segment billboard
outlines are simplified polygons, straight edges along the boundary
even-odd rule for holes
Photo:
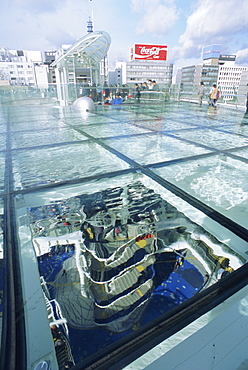
[[[220,56],[221,45],[217,44],[218,45],[214,44],[216,45],[210,45],[203,48],[203,60],[215,58],[219,58]]]
[[[236,55],[220,55],[220,61],[235,61],[236,59]]]
[[[130,52],[130,60],[153,60],[166,61],[167,59],[167,46],[165,45],[160,45],[140,44],[135,44],[131,47]]]

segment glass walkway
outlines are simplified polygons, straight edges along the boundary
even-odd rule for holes
[[[220,106],[216,108],[183,102],[124,104],[120,106],[107,106],[97,105],[94,113],[78,111],[53,104],[31,104],[30,100],[9,103],[3,100],[0,109],[0,203],[0,231],[0,288],[1,368],[38,369],[90,369],[123,369],[158,344],[244,288],[247,284],[248,232],[248,123],[243,111]]]

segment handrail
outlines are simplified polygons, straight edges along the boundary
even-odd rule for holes
[[[34,104],[51,104],[55,105],[58,103],[57,90],[62,87],[68,89],[68,101],[70,105],[78,98],[84,96],[90,96],[96,104],[103,104],[105,97],[110,96],[112,99],[118,91],[121,95],[125,102],[133,102],[137,101],[135,84],[122,85],[112,86],[114,85],[85,86],[82,84],[71,84],[63,85],[49,84],[49,86],[45,86],[41,88],[26,86],[0,86],[0,98],[3,104],[12,104],[16,101],[26,103],[28,98],[29,105],[32,100]],[[197,102],[198,100],[197,91],[192,88],[192,90],[187,91],[180,89],[178,85],[158,85],[156,90],[140,90],[140,100],[143,101],[161,103],[168,101],[185,101]],[[246,101],[246,94],[227,94],[233,98],[229,100],[223,94],[218,101],[218,104],[224,104],[228,106],[241,107],[245,107]],[[206,102],[208,98],[208,93],[205,94],[202,100]]]

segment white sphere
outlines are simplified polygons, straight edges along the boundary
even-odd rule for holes
[[[95,106],[93,100],[91,98],[87,97],[79,97],[72,105],[73,109],[83,111],[93,111],[95,110]]]

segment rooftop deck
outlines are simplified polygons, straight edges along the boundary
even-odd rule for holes
[[[47,308],[42,291],[37,259],[38,253],[33,242],[34,235],[30,227],[29,211],[79,196],[127,186],[139,182],[168,202],[193,223],[200,226],[218,242],[212,241],[213,255],[220,255],[229,258],[235,271],[223,281],[219,281],[160,317],[143,327],[134,329],[126,337],[122,337],[82,363],[78,360],[75,368],[86,368],[96,361],[98,368],[111,368],[116,361],[122,369],[141,355],[182,329],[199,317],[214,309],[230,296],[234,305],[246,296],[247,273],[248,243],[248,120],[243,111],[219,105],[217,108],[185,102],[171,101],[157,103],[142,101],[113,106],[96,105],[95,112],[82,112],[73,110],[71,106],[61,107],[46,99],[43,104],[29,104],[29,99],[10,103],[3,99],[0,109],[0,170],[1,248],[0,290],[3,296],[0,319],[2,323],[1,366],[5,364],[11,356],[14,365],[18,362],[32,369],[42,360],[50,362],[51,368],[57,369],[55,349],[51,350],[53,342],[47,317]],[[134,364],[134,369],[149,367],[142,362]],[[225,352],[219,360],[222,365],[229,359]],[[239,365],[244,358],[239,354],[238,360],[233,362],[234,366]],[[128,350],[129,342],[133,344],[132,351]],[[245,317],[246,313],[241,313],[240,317]],[[158,334],[154,336],[155,326]],[[59,318],[52,317],[50,322]],[[111,349],[112,355],[107,357]]]

